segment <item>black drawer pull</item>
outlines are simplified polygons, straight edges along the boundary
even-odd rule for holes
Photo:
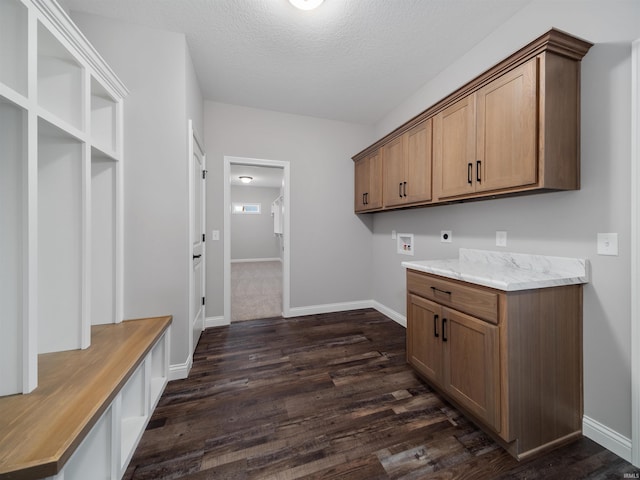
[[[447,319],[443,317],[442,322],[442,341],[444,342],[448,341],[447,337],[446,336],[446,325]]]
[[[473,164],[472,163],[468,163],[468,183],[470,186],[473,182],[472,177]]]
[[[476,180],[477,182],[481,182],[481,173],[480,175],[481,167],[481,160],[477,160],[476,163]]]
[[[443,293],[449,295],[453,294],[452,293],[451,291],[446,291],[433,286],[429,287],[433,290],[434,295],[438,292]]]
[[[401,181],[399,184],[399,191],[398,189],[399,197],[401,198],[403,197],[402,190],[402,185],[403,185]]]
[[[407,181],[403,182],[403,189],[404,197],[407,197],[407,192],[406,194],[407,188],[407,182],[405,182]]]
[[[439,334],[437,328],[439,315],[434,315],[433,321],[434,331],[434,337],[439,337]]]

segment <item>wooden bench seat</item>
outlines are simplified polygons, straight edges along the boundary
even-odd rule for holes
[[[171,324],[172,316],[159,317],[126,321],[119,324],[93,326],[91,333],[92,343],[89,349],[43,354],[38,357],[39,385],[31,394],[17,395],[0,398],[0,479],[37,479],[57,474],[111,403],[154,345]]]

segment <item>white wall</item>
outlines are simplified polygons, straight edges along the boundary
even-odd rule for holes
[[[205,138],[210,176],[207,187],[208,215],[208,230],[223,228],[223,159],[225,155],[291,162],[291,306],[295,308],[371,299],[371,218],[359,218],[353,214],[353,196],[354,168],[350,157],[374,139],[371,127],[211,102],[205,102]],[[213,300],[208,306],[207,316],[223,315],[222,242],[208,241],[207,297]]]
[[[249,259],[280,258],[279,238],[274,233],[274,222],[271,213],[271,204],[280,194],[280,188],[274,188],[232,185],[230,189],[231,203],[257,203],[261,205],[261,214],[232,214],[230,220],[231,240],[230,251],[232,260]]]
[[[415,234],[415,259],[455,257],[459,247],[495,249],[495,230],[508,230],[508,251],[588,258],[592,266],[592,281],[584,288],[584,383],[585,415],[629,439],[631,435],[630,316],[630,78],[630,41],[640,37],[640,1],[539,1],[535,0],[378,123],[376,129],[380,137],[443,97],[553,26],[596,44],[582,61],[581,145],[582,189],[578,191],[488,201],[378,214],[374,215],[373,256],[373,298],[392,309],[405,314],[404,273],[399,264],[405,258],[395,253],[390,230]],[[617,257],[596,256],[596,236],[597,232],[618,232],[620,253]],[[453,230],[453,243],[444,245],[438,241],[440,229]]]
[[[173,314],[170,363],[183,364],[188,359],[188,277],[189,273],[188,216],[188,142],[187,118],[192,118],[197,128],[203,129],[202,100],[184,35],[146,28],[91,15],[72,12],[72,18],[129,89],[131,94],[125,99],[124,170],[124,311],[125,319]]]

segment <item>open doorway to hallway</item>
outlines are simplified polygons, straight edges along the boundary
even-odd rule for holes
[[[231,276],[231,322],[261,318],[278,317],[282,316],[282,290],[283,230],[280,224],[284,192],[283,180],[284,176],[283,168],[235,164],[230,167],[230,180],[231,219],[230,224]]]
[[[225,290],[225,319],[232,322],[261,318],[287,316],[289,308],[289,243],[288,239],[289,225],[289,200],[288,196],[289,166],[287,162],[229,157],[225,157],[225,242],[224,246]]]

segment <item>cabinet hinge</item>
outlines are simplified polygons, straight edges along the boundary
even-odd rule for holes
[[[202,305],[205,305],[205,298],[203,295],[202,300]]]
[[[202,179],[206,179],[207,171],[208,170],[203,170],[202,173]]]

